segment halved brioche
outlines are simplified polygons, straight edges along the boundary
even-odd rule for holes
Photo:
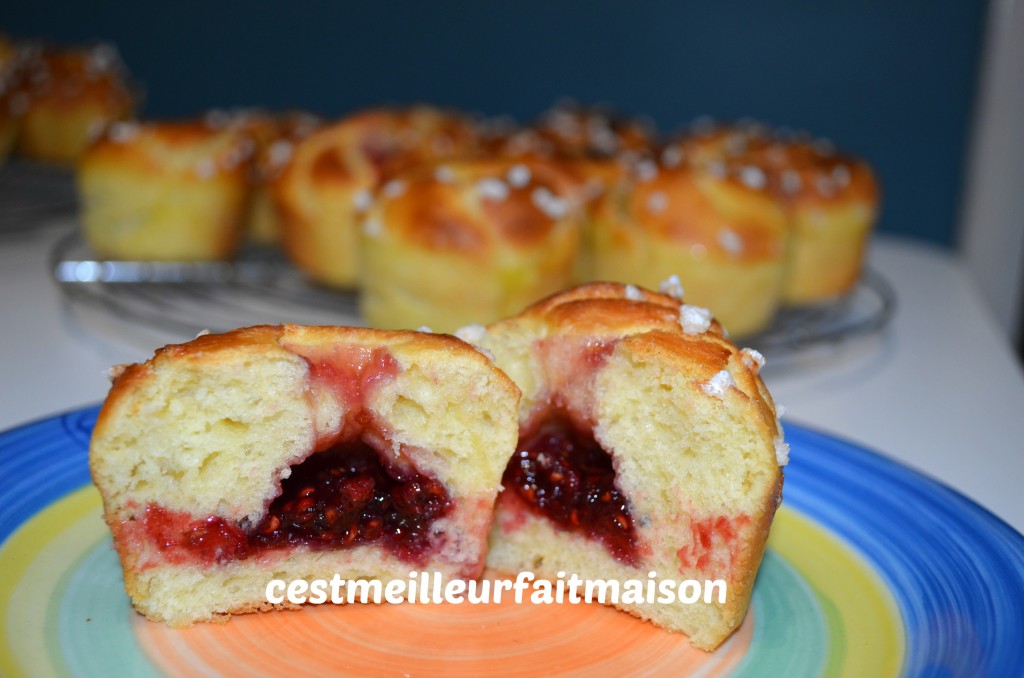
[[[505,474],[487,564],[500,571],[529,570],[548,578],[574,573],[585,579],[648,581],[648,574],[656,571],[658,580],[724,580],[727,584],[726,603],[637,603],[618,606],[663,628],[686,633],[695,647],[713,650],[739,625],[745,614],[773,515],[780,499],[786,449],[771,398],[758,375],[762,356],[731,344],[705,310],[684,304],[672,297],[622,285],[592,284],[548,298],[513,318],[482,328],[464,328],[459,334],[494,353],[495,363],[509,374],[522,391],[519,446]]]
[[[515,445],[518,389],[480,353],[451,336],[332,327],[269,326],[242,329],[163,348],[148,363],[129,366],[116,380],[94,429],[90,454],[91,468],[122,563],[127,590],[136,608],[149,618],[178,626],[271,607],[265,593],[269,580],[319,579],[406,579],[412,570],[440,572],[443,577],[476,578],[482,571],[494,500],[505,464]]]

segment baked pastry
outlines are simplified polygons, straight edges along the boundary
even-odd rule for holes
[[[734,172],[758,178],[786,209],[792,236],[783,289],[783,302],[790,305],[803,305],[829,301],[849,292],[859,278],[867,240],[877,218],[880,198],[879,187],[869,166],[862,160],[839,151],[827,140],[813,140],[806,134],[776,130],[759,123],[715,124],[709,121],[669,148],[669,152],[693,165],[706,168],[727,167]]]
[[[268,186],[290,159],[294,144],[309,135],[324,123],[319,117],[302,111],[289,111],[277,114],[257,109],[244,109],[239,111],[211,111],[206,117],[207,121],[223,126],[227,125],[240,126],[255,142],[254,161],[251,166],[250,179],[251,186],[245,223],[246,239],[256,244],[266,246],[275,246],[280,244],[283,225]]]
[[[768,325],[779,306],[786,262],[789,229],[785,209],[766,188],[764,174],[722,165],[705,167],[657,160],[643,160],[635,164],[628,178],[613,187],[598,203],[588,226],[588,258],[583,279],[616,281],[654,287],[662,280],[677,273],[686,291],[688,301],[710,308],[730,333],[740,336],[752,333]]]
[[[17,107],[22,110],[21,128],[18,137],[18,152],[29,158],[63,164],[73,164],[82,155],[92,138],[112,122],[131,118],[134,112],[136,96],[118,52],[111,44],[101,44],[82,49],[62,48],[44,48],[33,52],[25,60],[24,71],[15,88]]]
[[[600,106],[583,106],[571,101],[565,101],[556,105],[541,115],[534,128],[541,137],[548,140],[562,153],[596,157],[615,157],[627,152],[645,156],[655,146],[657,136],[653,124],[645,119],[629,117]]]
[[[671,580],[726,581],[726,602],[622,602],[617,606],[668,630],[685,632],[694,646],[708,651],[721,643],[743,620],[776,506],[781,498],[782,472],[788,454],[770,397],[757,373],[764,358],[754,351],[736,349],[705,309],[681,304],[678,299],[629,286],[606,284],[587,285],[548,298],[515,317],[488,326],[463,328],[458,334],[487,349],[521,389],[519,445],[507,468],[497,506],[487,565],[501,572],[530,571],[550,580],[574,573],[584,580],[629,581]]]
[[[357,206],[366,202],[373,190],[387,178],[405,169],[430,160],[468,153],[477,146],[477,131],[469,120],[456,114],[425,106],[417,106],[406,109],[376,109],[357,113],[334,124],[325,126],[294,145],[290,160],[271,183],[273,197],[284,226],[282,243],[291,260],[315,282],[334,287],[352,287],[358,278],[357,225]]]
[[[255,143],[242,127],[212,125],[204,121],[179,122],[115,123],[90,147],[79,164],[77,179],[81,203],[81,217],[85,238],[95,252],[104,258],[161,261],[193,261],[227,259],[233,255],[242,233],[248,198],[248,177]]]
[[[116,379],[100,413],[91,441],[90,462],[134,607],[150,619],[180,626],[268,608],[267,585],[272,579],[407,579],[411,570],[438,572],[445,578],[476,578],[482,572],[494,498],[516,439],[517,388],[479,352],[450,336],[334,327],[265,326],[200,337],[186,344],[165,347],[146,363],[127,367]]]
[[[487,322],[515,313],[526,305],[569,285],[579,244],[577,184],[554,164],[537,160],[478,159],[449,161],[414,169],[387,182],[377,193],[364,216],[360,241],[361,262],[361,312],[371,325],[388,328],[408,328],[426,325],[446,333],[470,322]]]
[[[830,144],[804,142],[773,146],[765,149],[762,163],[774,179],[773,186],[790,212],[792,235],[791,251],[783,288],[783,302],[790,305],[805,305],[831,301],[849,292],[858,281],[865,256],[868,238],[876,223],[880,200],[880,189],[869,165],[856,157],[835,150]]]

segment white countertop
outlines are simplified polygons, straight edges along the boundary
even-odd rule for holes
[[[763,375],[777,401],[787,406],[786,419],[869,446],[948,484],[992,511],[1021,532],[1024,526],[1024,373],[958,259],[943,250],[903,240],[879,237],[873,245],[869,261],[895,288],[898,306],[894,320],[882,335],[840,344],[781,367],[768,366]],[[0,350],[3,389],[0,393],[0,430],[102,400],[109,385],[104,371],[113,364],[144,360],[161,343],[186,340],[191,337],[154,333],[126,334],[113,319],[106,328],[69,310],[58,287],[50,280],[47,261],[55,240],[73,226],[67,222],[41,227],[32,233],[0,237],[0,317],[6,318]]]

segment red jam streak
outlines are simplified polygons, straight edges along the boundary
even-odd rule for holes
[[[690,525],[691,537],[690,545],[679,549],[677,555],[682,570],[695,568],[703,572],[712,572],[717,576],[728,576],[739,558],[741,549],[740,535],[750,524],[750,517],[744,514],[739,514],[734,516],[710,516],[701,520],[693,520]]]
[[[503,476],[505,490],[513,491],[537,511],[564,529],[583,534],[602,543],[615,558],[626,564],[635,566],[639,564],[636,534],[628,502],[615,484],[615,474],[610,455],[599,446],[591,433],[571,425],[562,416],[550,416],[532,431],[520,436],[519,445]]]
[[[288,349],[306,359],[310,366],[310,379],[314,388],[323,388],[333,391],[348,412],[359,413],[365,409],[369,398],[378,386],[391,380],[401,372],[401,366],[386,348],[351,345],[341,345],[326,347],[315,347],[295,345],[286,345]]]
[[[451,511],[452,502],[444,487],[436,480],[421,474],[404,474],[385,468],[375,450],[361,441],[351,441],[315,454],[293,467],[291,476],[283,481],[281,494],[271,503],[267,516],[255,527],[247,530],[220,517],[191,520],[189,516],[152,505],[146,508],[144,529],[155,544],[172,555],[184,553],[208,565],[244,559],[262,551],[303,546],[315,549],[342,549],[358,545],[380,543],[398,557],[411,563],[421,563],[430,547],[430,528],[433,522]]]

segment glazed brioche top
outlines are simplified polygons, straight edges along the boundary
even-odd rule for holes
[[[104,43],[82,48],[59,48],[47,46],[30,45],[18,50],[17,82],[15,88],[24,98],[22,106],[26,108],[37,101],[70,106],[79,101],[90,101],[109,110],[116,116],[126,116],[131,112],[138,97],[135,86],[130,82],[127,70],[114,46]]]
[[[804,205],[826,206],[857,202],[875,205],[879,199],[879,187],[869,166],[861,159],[836,149],[831,142],[786,130],[775,130],[754,122],[698,125],[688,134],[665,146],[661,157],[707,169],[719,175],[734,177],[749,187],[766,190],[786,202]]]
[[[656,134],[653,124],[643,119],[627,117],[609,109],[598,106],[582,106],[569,101],[553,107],[541,115],[534,128],[541,138],[545,139],[559,152],[571,155],[586,155],[600,157],[611,157],[627,151],[645,151],[655,146]]]
[[[256,148],[255,140],[245,126],[213,124],[206,120],[141,122],[114,122],[87,150],[81,162],[82,172],[100,166],[117,166],[134,171],[158,174],[166,173],[190,176],[202,180],[221,175],[245,174],[251,165]]]
[[[283,171],[291,181],[306,177],[315,184],[345,187],[352,191],[368,189],[402,170],[433,159],[468,153],[477,147],[480,132],[472,121],[456,113],[422,105],[401,109],[376,108],[355,113],[334,124],[325,126],[295,144],[292,162]]]
[[[376,193],[363,220],[364,233],[371,238],[387,232],[390,237],[417,244],[419,248],[470,253],[488,251],[499,245],[516,249],[543,247],[553,230],[566,228],[578,209],[580,184],[555,163],[537,159],[469,159],[447,161],[413,169],[385,183]]]
[[[775,260],[783,256],[788,227],[785,209],[762,184],[753,185],[741,174],[719,172],[712,168],[680,163],[665,164],[664,160],[645,159],[633,164],[630,173],[614,185],[597,210],[612,223],[631,223],[652,236],[689,246],[692,254],[700,259],[710,252],[720,257],[744,261]]]

